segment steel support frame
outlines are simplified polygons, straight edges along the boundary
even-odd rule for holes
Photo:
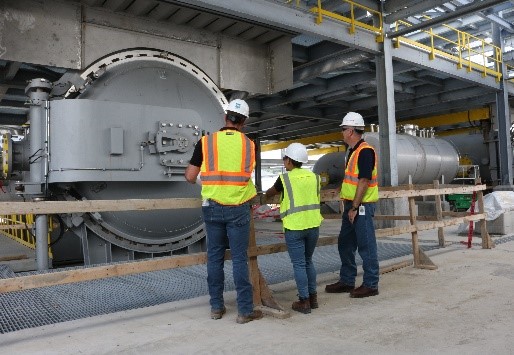
[[[498,127],[498,148],[499,176],[498,176],[500,184],[510,186],[514,185],[513,176],[513,156],[510,131],[511,121],[510,110],[508,98],[508,92],[505,79],[503,78],[500,82],[500,87],[496,94],[496,116]],[[502,36],[502,31],[499,25],[492,23],[493,43],[501,48],[503,53],[504,47]],[[502,73],[506,73],[506,67],[504,63],[502,63]]]
[[[392,52],[393,49],[391,40],[385,39],[383,45],[383,53],[376,56],[377,97],[378,103],[378,115],[380,130],[380,146],[379,169],[380,173],[379,178],[379,186],[398,186],[397,148],[395,110],[393,73]]]

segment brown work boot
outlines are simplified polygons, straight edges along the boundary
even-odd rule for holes
[[[237,323],[240,324],[244,324],[254,320],[262,319],[263,315],[262,311],[258,310],[254,310],[251,314],[245,315],[243,315],[239,314],[236,320]]]
[[[326,285],[325,290],[328,293],[346,293],[350,292],[354,290],[354,286],[347,285],[339,281],[337,282],[332,284]]]
[[[309,298],[303,299],[300,298],[299,301],[297,301],[293,302],[292,307],[293,310],[306,314],[307,314],[311,313],[311,309],[310,302]]]
[[[373,288],[369,288],[363,285],[361,285],[361,286],[350,292],[350,297],[353,298],[363,298],[373,296],[375,296],[379,294],[378,288],[374,289]]]
[[[214,309],[211,309],[211,319],[217,320],[222,318],[222,316],[226,313],[226,309],[223,305],[223,308],[218,310]]]
[[[319,306],[317,298],[317,293],[313,293],[315,294],[310,294],[309,296],[310,308],[313,309],[319,308]]]

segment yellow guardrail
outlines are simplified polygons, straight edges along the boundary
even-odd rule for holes
[[[491,44],[480,38],[445,24],[442,25],[458,35],[456,41],[435,33],[431,27],[429,30],[419,30],[429,35],[429,45],[403,37],[398,37],[394,39],[394,45],[397,49],[402,42],[423,50],[429,53],[429,57],[432,61],[437,56],[455,61],[459,69],[466,67],[468,72],[475,70],[480,71],[483,77],[489,76],[493,76],[498,83],[502,77],[502,72],[501,67],[503,62],[501,48]],[[340,0],[344,3],[348,4],[350,8],[350,16],[348,17],[338,13],[323,9],[321,0],[317,0],[317,5],[309,10],[316,15],[316,23],[321,24],[324,17],[331,18],[349,24],[349,33],[354,34],[357,27],[375,33],[377,42],[383,42],[384,38],[384,33],[382,13],[353,1],[349,0]],[[446,50],[435,47],[434,42],[435,38],[441,40],[449,44],[453,45],[451,50]],[[365,22],[355,17],[355,9],[365,10],[367,14]],[[409,23],[404,21],[396,21],[396,31],[402,26],[407,27],[413,26]],[[285,0],[287,4],[295,2],[296,6],[300,6],[300,0]],[[507,65],[507,72],[514,76],[514,67]]]
[[[365,6],[349,0],[340,0],[344,3],[347,3],[350,7],[350,18],[337,13],[323,9],[322,6],[321,0],[317,0],[317,7],[312,7],[310,11],[317,14],[316,21],[317,24],[321,24],[324,16],[327,17],[350,24],[349,33],[354,35],[356,27],[370,31],[376,34],[376,42],[383,42],[384,38],[383,25],[382,13]],[[355,9],[360,9],[365,11],[370,15],[366,17],[368,22],[364,22],[356,19],[355,14]],[[378,21],[378,26],[374,25]]]
[[[34,224],[34,215],[11,215],[0,215],[0,233],[35,251],[36,245],[35,237],[32,232],[32,228]],[[49,218],[49,224],[48,243],[51,244],[51,237],[52,225],[51,218]],[[54,258],[50,246],[49,247],[48,254],[50,258]]]
[[[429,57],[432,61],[437,56],[453,60],[456,62],[459,69],[466,67],[468,72],[475,69],[481,72],[483,77],[489,75],[495,77],[498,83],[502,76],[501,70],[502,60],[501,48],[491,44],[480,38],[445,24],[441,26],[448,28],[452,32],[457,34],[457,41],[450,39],[438,34],[434,33],[432,28],[420,31],[429,35],[430,45],[425,44],[403,37],[398,37],[394,39],[394,45],[397,49],[402,42],[429,52]],[[448,44],[452,45],[450,51],[434,47],[434,39],[438,39]],[[403,21],[396,21],[396,30],[403,26],[408,27],[413,25]]]

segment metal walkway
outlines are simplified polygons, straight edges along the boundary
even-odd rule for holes
[[[0,334],[41,326],[99,315],[152,306],[164,303],[197,297],[208,294],[206,279],[206,265],[199,265],[191,267],[146,273],[142,274],[70,284],[10,293],[0,295]],[[260,268],[268,284],[275,284],[293,279],[293,272],[287,252],[258,257]],[[402,239],[388,240],[384,238],[378,242],[379,261],[384,261],[409,255],[412,251],[409,238],[402,244]],[[336,246],[318,247],[314,255],[314,260],[318,274],[338,271],[340,264]],[[232,277],[231,262],[227,261],[225,265],[225,291],[235,290]],[[439,248],[436,242],[420,240],[420,244],[425,251]],[[10,270],[0,265],[0,279],[16,276]],[[514,240],[514,236],[495,239],[497,244]],[[267,240],[263,238],[260,243],[276,242],[276,238]],[[36,273],[32,272],[16,274],[17,277]],[[481,247],[477,242],[474,247]]]

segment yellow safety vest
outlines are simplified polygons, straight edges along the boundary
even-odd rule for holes
[[[320,177],[306,169],[296,168],[285,174],[279,175],[284,189],[283,194],[283,198],[280,205],[280,215],[282,219],[284,228],[291,230],[302,230],[310,228],[319,227],[323,219],[320,212]]]
[[[375,161],[371,179],[369,180],[368,187],[361,202],[365,203],[378,201],[378,184],[377,167],[378,161],[376,153],[373,147],[366,142],[364,140],[352,154],[348,163],[346,166],[344,178],[340,194],[341,199],[354,200],[359,179],[358,157],[362,149],[370,147],[375,155]]]
[[[255,165],[255,147],[253,142],[244,134],[236,130],[229,129],[227,130],[219,131],[203,137],[201,141],[202,147],[203,159],[201,167],[202,195],[202,199],[211,199],[223,205],[239,205],[247,201],[256,196],[256,189],[251,179],[251,175]]]

